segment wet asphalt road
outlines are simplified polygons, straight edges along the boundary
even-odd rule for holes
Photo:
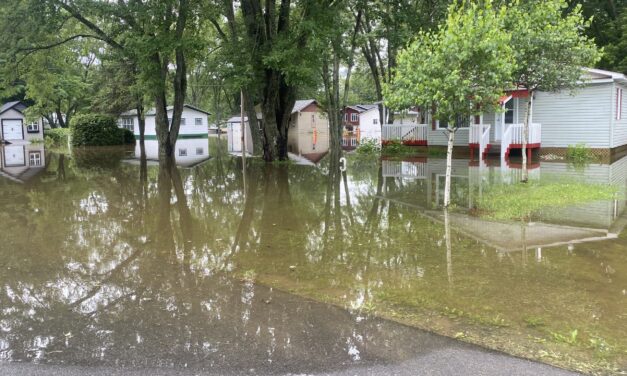
[[[149,313],[157,310],[133,312],[130,317],[142,316],[145,327],[140,323],[131,327],[123,325],[118,328],[119,316],[112,317],[112,332],[121,333],[122,337],[114,341],[100,341],[89,332],[82,333],[74,324],[74,334],[66,346],[58,346],[38,361],[12,349],[12,359],[18,362],[0,362],[0,376],[148,376],[281,375],[332,375],[336,376],[379,375],[576,375],[570,372],[543,364],[517,358],[389,321],[372,317],[361,317],[356,313],[260,286],[248,291],[237,286],[222,293],[225,301],[233,304],[223,304],[220,317],[208,321],[206,315],[190,316],[188,321],[193,334],[211,346],[189,348],[190,338],[185,330],[176,329],[183,319],[178,316],[150,320]],[[135,333],[140,333],[144,340],[140,345],[124,336],[135,338]],[[44,320],[52,326],[55,320]],[[48,364],[35,364],[43,359]],[[244,305],[241,296],[248,297]],[[66,324],[70,318],[60,320]]]

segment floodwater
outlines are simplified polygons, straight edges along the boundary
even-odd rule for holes
[[[550,207],[535,214],[531,223],[487,220],[470,211],[477,192],[519,181],[520,171],[515,165],[474,163],[463,159],[454,160],[453,197],[456,209],[446,216],[440,208],[444,178],[444,159],[411,158],[403,161],[349,156],[345,174],[326,159],[317,165],[279,164],[268,166],[248,158],[245,169],[240,159],[227,155],[225,143],[214,139],[177,144],[179,167],[134,157],[139,150],[98,149],[73,152],[46,152],[41,145],[3,147],[0,180],[0,359],[7,361],[94,366],[220,367],[228,373],[335,371],[352,364],[392,363],[407,360],[419,352],[448,345],[444,338],[410,330],[394,321],[510,353],[585,372],[618,373],[627,367],[627,215],[624,198],[556,209]],[[611,184],[623,191],[627,184],[627,158],[608,165],[572,166],[562,161],[531,165],[530,180],[568,179],[597,184]]]

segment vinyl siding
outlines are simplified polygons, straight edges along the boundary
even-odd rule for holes
[[[433,130],[429,124],[428,134],[427,136],[429,145],[437,145],[446,146],[448,142],[448,137],[444,129],[437,129]],[[469,138],[469,128],[460,128],[455,135],[454,146],[468,146]]]
[[[292,115],[290,122],[290,127],[288,133],[288,151],[299,155],[326,152],[329,150],[329,125],[328,120],[325,115],[318,111],[312,112],[300,112]],[[316,145],[313,144],[313,135],[315,127],[317,134]]]
[[[197,135],[199,136],[208,134],[208,118],[207,114],[185,107],[182,114],[182,118],[185,118],[186,125],[180,125],[179,135]],[[155,126],[156,118],[153,114],[152,116],[146,116],[145,123],[145,136],[156,136],[156,128]],[[137,116],[133,116],[134,132],[135,136],[139,137],[139,129]],[[195,118],[202,118],[202,125],[195,125]],[[168,113],[168,118],[172,118],[172,113],[171,109]]]
[[[554,93],[538,92],[534,98],[533,123],[540,123],[542,127],[542,147],[566,147],[570,145],[584,144],[592,148],[610,148],[610,114],[612,114],[612,96],[611,92],[613,85],[608,83],[590,85],[580,89],[572,95],[568,92]]]
[[[623,84],[615,84],[614,88],[612,91],[612,103],[616,104],[617,88],[622,88],[623,91],[622,96],[622,115],[620,120],[616,120],[617,109],[615,104],[613,107],[612,116],[613,125],[612,130],[613,132],[612,147],[618,147],[627,144],[627,85]]]
[[[39,125],[39,132],[35,133],[28,133],[27,128],[27,122],[23,114],[13,109],[10,109],[2,114],[0,117],[0,123],[2,119],[22,119],[23,135],[25,141],[39,140],[43,140],[43,123],[40,118],[38,121]],[[0,128],[0,140],[2,137],[2,133]]]

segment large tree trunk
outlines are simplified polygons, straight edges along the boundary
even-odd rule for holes
[[[529,133],[529,123],[532,109],[533,99],[533,91],[530,91],[524,120],[523,129],[522,152],[522,175],[521,182],[528,182],[528,172],[527,163],[528,165],[527,156],[527,148]]]
[[[141,145],[144,145],[145,137],[145,120],[144,107],[140,100],[137,105],[136,108],[138,118],[138,122],[139,132],[140,137],[139,141]]]
[[[451,180],[452,168],[452,158],[454,142],[455,134],[455,129],[449,129],[447,130],[448,134],[447,155],[446,167],[445,182],[445,187],[443,207],[448,208],[450,205]]]

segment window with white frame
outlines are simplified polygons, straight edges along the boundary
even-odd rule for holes
[[[128,130],[133,131],[134,131],[134,119],[131,117],[124,117],[126,118],[122,118],[122,127]]]
[[[203,125],[202,118],[195,118],[195,125],[197,126],[201,126]]]
[[[354,113],[351,113],[351,121],[354,122],[358,121],[358,114]]]
[[[622,118],[623,97],[623,89],[621,88],[617,88],[616,91],[616,120],[621,120]]]
[[[514,98],[511,99],[505,103],[505,124],[513,124],[514,122]]]
[[[348,121],[348,113],[344,113],[344,121]]]
[[[37,167],[41,166],[41,153],[39,152],[31,152],[29,155],[29,165],[32,167]]]
[[[196,155],[203,155],[204,153],[204,148],[200,147],[199,147],[197,148],[196,149]]]
[[[30,133],[38,133],[39,131],[39,123],[35,121],[36,122],[32,122],[27,125],[27,132]]]
[[[186,125],[186,118],[181,118],[180,125]]]
[[[376,124],[374,125],[378,124],[378,119],[377,118],[373,118],[373,124]]]
[[[185,148],[181,148],[180,150],[179,148],[179,154],[177,155],[182,156],[187,156],[187,149]]]

